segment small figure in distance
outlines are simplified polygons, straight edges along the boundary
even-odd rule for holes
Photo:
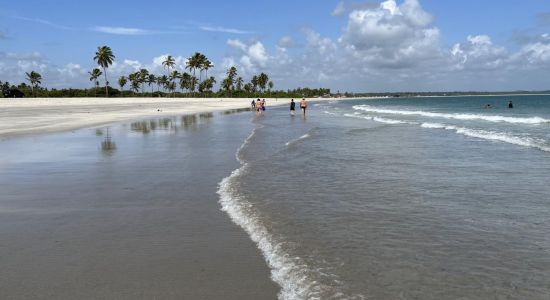
[[[511,100],[510,102],[509,100],[508,107],[510,109],[514,108],[514,106]]]
[[[256,110],[256,114],[259,115],[263,114],[262,113],[262,105],[260,100],[259,97],[256,101],[255,106]]]
[[[266,107],[265,109],[266,106],[266,102],[265,99],[262,99],[261,103],[262,107],[262,111],[265,111]]]
[[[251,102],[251,108],[254,109],[255,109],[256,104],[254,98]]]
[[[485,107],[487,109],[492,108],[491,104],[486,104]]]
[[[294,116],[295,114],[295,106],[296,102],[295,104],[294,99],[291,99],[290,108],[290,115]]]
[[[304,117],[306,115],[307,101],[303,98],[300,103],[300,107],[302,111]]]

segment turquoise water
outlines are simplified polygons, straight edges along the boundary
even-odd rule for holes
[[[254,130],[236,154],[242,166],[220,184],[221,206],[235,222],[243,227],[258,245],[272,270],[272,277],[281,287],[280,299],[550,299],[550,124],[550,96],[499,97],[410,98],[347,101],[312,104],[306,118],[289,116],[287,109],[268,109],[264,115],[253,120]],[[514,102],[515,109],[506,108],[509,100]]]

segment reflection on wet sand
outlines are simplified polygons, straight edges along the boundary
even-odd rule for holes
[[[239,109],[233,109],[227,110],[220,112],[220,114],[225,115],[233,114],[247,111],[251,111],[253,109],[249,108],[241,108]]]
[[[112,139],[112,138],[109,133],[108,128],[105,137],[101,143],[101,152],[105,155],[111,156],[112,155],[115,153],[117,146],[116,148],[116,144]],[[96,131],[96,135],[98,132],[99,131]]]
[[[211,118],[215,117],[213,113],[203,113],[197,114],[185,115],[180,118],[172,117],[174,118],[166,118],[146,121],[134,122],[130,124],[131,131],[135,132],[139,132],[143,134],[148,134],[154,131],[164,132],[171,133],[176,133],[180,130],[196,130],[198,125],[209,122]]]

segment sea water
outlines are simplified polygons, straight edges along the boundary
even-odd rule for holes
[[[220,204],[234,222],[243,227],[260,249],[272,271],[271,278],[281,286],[280,299],[550,299],[550,96],[499,96],[490,97],[395,98],[310,104],[307,117],[290,116],[287,109],[267,109],[264,115],[252,119],[253,130],[236,154],[241,166],[219,184]],[[513,101],[514,109],[508,109],[508,101]]]

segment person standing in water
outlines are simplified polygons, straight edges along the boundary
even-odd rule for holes
[[[303,98],[300,103],[300,107],[302,111],[304,117],[306,114],[307,102],[305,99],[306,98]]]
[[[251,105],[252,109],[255,109],[256,103],[254,100],[254,98],[251,102]]]
[[[514,108],[512,101],[509,101],[508,106],[509,110],[510,109]]]
[[[295,104],[294,99],[291,99],[290,108],[290,113],[293,117],[295,114],[295,106],[296,102]]]
[[[262,109],[262,111],[265,111],[266,107],[265,109],[266,106],[266,102],[265,99],[262,99],[261,103]]]
[[[256,114],[259,115],[263,114],[262,113],[262,104],[259,98],[258,100],[257,98],[255,106],[256,110]]]

